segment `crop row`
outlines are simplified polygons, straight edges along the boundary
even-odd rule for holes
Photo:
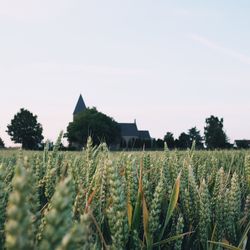
[[[167,146],[163,152],[110,153],[105,144],[94,148],[90,138],[85,150],[79,153],[59,152],[60,138],[52,152],[45,148],[44,153],[23,151],[17,152],[1,151],[0,157],[0,249],[58,249],[215,249],[247,249],[250,244],[248,240],[250,225],[250,154],[246,151],[222,151],[200,152],[193,149],[185,152],[177,151],[168,151]]]

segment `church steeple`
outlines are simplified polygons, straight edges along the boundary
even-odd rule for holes
[[[83,99],[81,93],[80,95],[74,110],[73,115],[74,116],[81,112],[86,110],[86,106]]]

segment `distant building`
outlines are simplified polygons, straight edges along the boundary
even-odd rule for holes
[[[151,136],[150,135],[149,131],[145,130],[140,130],[138,131],[139,135],[139,139],[144,140],[152,140]]]
[[[119,123],[121,130],[121,136],[124,141],[126,144],[127,147],[129,144],[129,142],[137,140],[146,141],[151,141],[152,139],[150,136],[150,135],[149,131],[145,130],[138,130],[137,125],[135,120],[134,123]]]
[[[119,123],[121,131],[121,136],[123,140],[124,140],[127,145],[128,145],[129,141],[134,140],[139,138],[139,135],[136,123]]]
[[[79,97],[73,113],[73,120],[77,114],[82,112],[86,110],[86,106],[83,99],[81,93]]]
[[[152,141],[152,139],[148,130],[138,130],[136,122],[136,120],[135,119],[134,123],[117,123],[120,125],[121,133],[122,140],[125,142],[125,147],[128,147],[129,143],[133,142],[137,140],[146,141]],[[86,110],[86,106],[84,101],[82,97],[82,95],[80,95],[74,110],[73,115],[73,119],[75,119],[75,116],[80,113],[85,111]]]
[[[250,140],[244,139],[240,140],[235,140],[235,144],[237,148],[246,148],[244,149],[250,148]]]

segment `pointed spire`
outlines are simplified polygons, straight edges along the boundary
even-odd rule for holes
[[[83,111],[85,111],[86,107],[86,106],[83,99],[81,94],[80,94],[79,98],[75,107],[73,114],[74,116],[79,113]]]

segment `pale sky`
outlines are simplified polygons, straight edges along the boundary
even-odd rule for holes
[[[72,119],[72,111],[81,92],[88,107],[96,106],[98,110],[107,114],[119,122],[132,122],[135,118],[139,129],[148,129],[152,137],[162,138],[167,131],[173,131],[175,138],[195,125],[204,134],[205,118],[213,115],[224,118],[224,128],[231,141],[237,139],[250,138],[250,30],[250,1],[220,0],[203,1],[131,0],[96,1],[72,0],[0,0],[0,117],[0,136],[8,147],[13,144],[5,131],[13,116],[22,108],[26,108],[38,116],[38,121],[42,124],[45,138],[55,140],[61,129],[65,131],[68,124]]]

